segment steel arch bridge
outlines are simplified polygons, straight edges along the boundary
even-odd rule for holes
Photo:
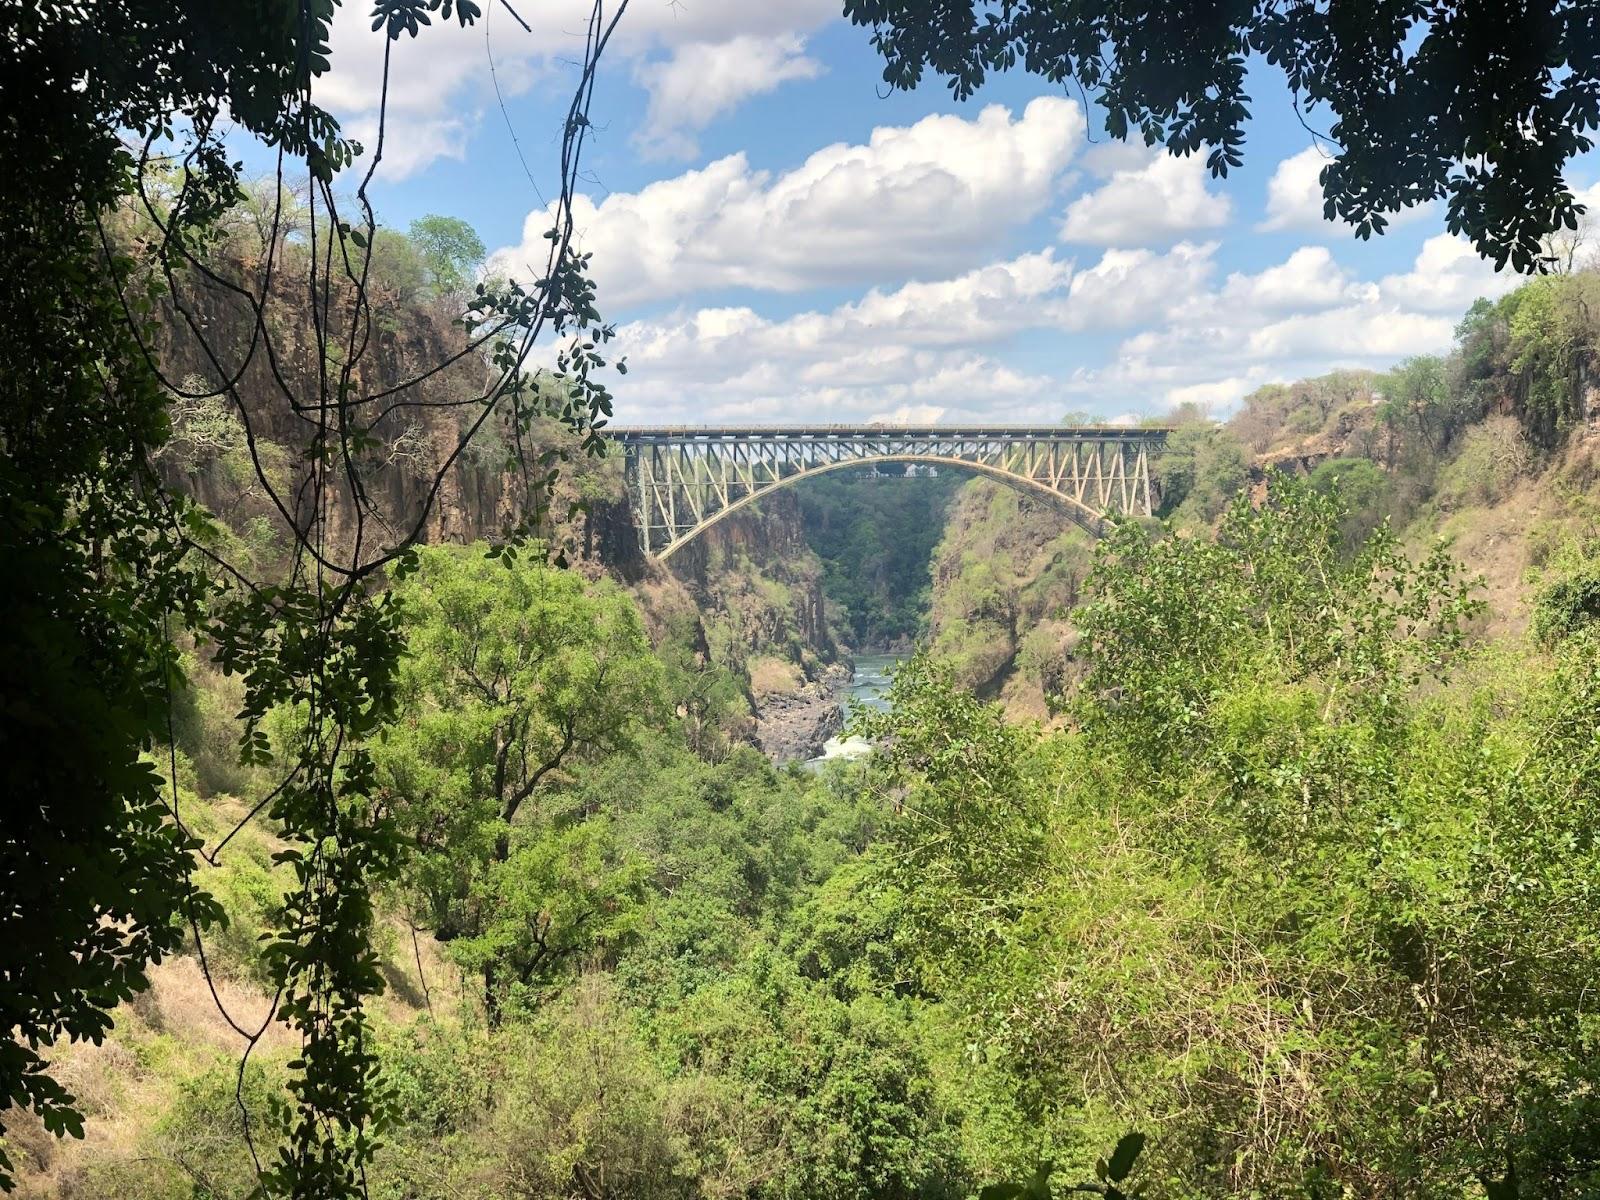
[[[1163,427],[793,425],[620,428],[606,431],[623,448],[630,505],[645,555],[665,560],[700,533],[740,509],[785,486],[821,473],[877,463],[912,463],[974,472],[1058,505],[1078,524],[1098,535],[1108,517],[1152,513],[1148,453],[1163,444],[1169,430]]]

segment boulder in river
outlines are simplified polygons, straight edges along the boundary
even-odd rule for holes
[[[813,758],[820,754],[825,743],[842,729],[844,716],[843,700],[851,678],[850,668],[841,664],[831,664],[822,669],[820,679],[804,683],[793,691],[773,691],[758,698],[756,740],[762,751],[778,763]]]

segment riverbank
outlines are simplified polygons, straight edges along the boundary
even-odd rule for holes
[[[858,736],[846,736],[844,728],[852,712],[864,709],[884,711],[888,708],[887,694],[895,671],[904,660],[910,656],[910,652],[879,651],[860,655],[853,660],[849,685],[838,707],[841,727],[826,740],[817,754],[807,759],[807,767],[814,767],[834,758],[859,758],[871,751],[871,744]]]
[[[825,746],[843,727],[845,702],[853,676],[851,665],[836,662],[823,667],[817,680],[805,682],[793,690],[773,691],[758,695],[756,705],[756,740],[760,749],[777,763],[811,759],[821,754]]]

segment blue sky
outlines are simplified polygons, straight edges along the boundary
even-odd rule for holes
[[[1188,399],[1225,414],[1254,386],[1345,366],[1383,367],[1408,355],[1446,350],[1454,323],[1472,299],[1515,286],[1446,234],[1437,208],[1406,214],[1386,236],[1364,244],[1320,217],[1313,138],[1297,121],[1280,77],[1263,63],[1252,74],[1253,114],[1243,169],[1213,181],[1200,164],[1109,141],[1076,96],[1019,72],[995,78],[974,99],[958,104],[935,79],[914,93],[885,95],[867,32],[837,19],[837,0],[633,0],[602,70],[577,227],[631,370],[616,385],[619,422],[754,420],[1053,420],[1071,411],[1106,420],[1159,412]],[[536,261],[585,5],[569,0],[522,0],[531,35],[490,4],[488,29],[433,28],[394,50],[387,153],[374,191],[382,221],[400,226],[429,211],[468,219],[491,248],[491,269],[516,275]],[[317,94],[359,136],[373,127],[378,38],[365,30],[364,5],[345,5],[336,24],[334,75]],[[1600,161],[1577,163],[1572,180],[1600,202]],[[486,49],[492,49],[506,112],[495,101]],[[517,160],[514,129],[534,178]]]

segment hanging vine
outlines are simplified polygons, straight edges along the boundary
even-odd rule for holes
[[[547,257],[532,281],[479,287],[461,317],[456,347],[409,379],[383,379],[371,362],[376,342],[371,270],[378,225],[369,191],[393,131],[387,102],[393,46],[439,20],[471,26],[485,16],[473,0],[377,0],[370,28],[384,43],[379,128],[368,155],[315,100],[315,82],[329,71],[334,0],[273,0],[193,14],[148,0],[85,7],[62,0],[6,31],[35,76],[38,104],[68,97],[58,136],[89,131],[59,151],[65,178],[52,268],[79,271],[82,289],[40,287],[34,319],[68,296],[82,336],[98,339],[61,365],[71,386],[10,415],[0,435],[8,479],[4,545],[43,577],[76,580],[82,638],[100,634],[100,657],[69,680],[73,705],[97,689],[139,721],[104,714],[108,762],[86,762],[109,809],[88,812],[114,835],[107,851],[140,868],[108,890],[133,899],[94,906],[124,929],[99,936],[108,964],[65,1009],[48,994],[0,1006],[0,1018],[27,1035],[34,1051],[0,1055],[5,1098],[32,1106],[56,1132],[82,1128],[72,1095],[52,1080],[37,1048],[61,1037],[97,1037],[109,1024],[109,1008],[145,985],[144,968],[179,947],[178,910],[205,963],[205,931],[220,912],[191,879],[194,852],[216,863],[238,828],[204,848],[183,829],[172,751],[164,787],[137,751],[170,740],[177,631],[244,683],[240,760],[283,772],[244,820],[267,820],[286,845],[275,860],[289,878],[281,922],[264,950],[276,996],[266,1024],[254,1025],[216,1003],[241,1040],[240,1087],[250,1052],[274,1019],[298,1034],[276,1154],[260,1154],[251,1115],[240,1102],[263,1196],[362,1196],[385,1105],[365,1004],[384,987],[371,941],[374,891],[395,874],[407,847],[376,791],[369,743],[392,717],[403,638],[386,578],[405,575],[446,479],[485,427],[509,432],[523,501],[501,551],[512,555],[538,520],[558,466],[523,450],[535,420],[555,416],[594,454],[612,399],[599,379],[613,330],[599,318],[586,257],[574,248],[572,210],[599,62],[627,3],[591,3],[573,94],[564,116]],[[173,401],[224,403],[241,425],[255,479],[290,550],[267,571],[231,559],[202,510],[166,485],[152,460],[168,432],[163,410]],[[418,509],[387,512],[372,484],[390,463],[389,434],[413,409],[459,408],[461,435],[431,468]],[[232,121],[277,150],[277,168],[260,263],[249,268],[218,253],[221,219],[245,194],[224,139]],[[10,885],[56,829],[79,780],[54,780],[38,826],[7,830],[0,867]],[[43,645],[70,632],[72,606],[33,587],[8,590],[3,608]],[[0,240],[19,251],[50,217],[50,204],[5,221]],[[288,482],[267,461],[266,426],[297,430]],[[247,315],[244,344],[218,339],[207,314],[220,301]],[[303,188],[307,203],[292,267],[283,198],[290,183]],[[423,385],[449,371],[480,374],[482,386],[440,398]],[[75,445],[78,457],[62,464],[28,452]],[[535,348],[549,343],[554,371],[536,371]],[[358,164],[362,172],[351,197],[337,189]],[[8,695],[33,685],[6,677]],[[61,920],[95,923],[74,909]],[[203,370],[168,368],[180,357]]]

